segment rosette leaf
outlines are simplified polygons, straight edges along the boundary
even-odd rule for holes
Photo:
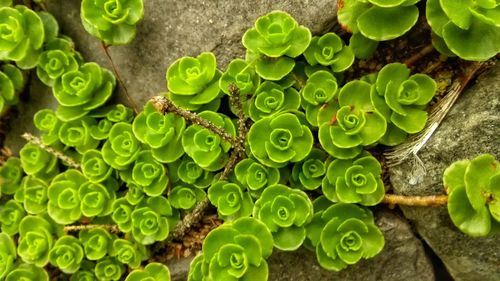
[[[42,179],[48,180],[58,173],[57,158],[53,155],[36,145],[31,143],[27,143],[22,148],[19,153],[22,166],[23,169],[26,174],[35,176]]]
[[[122,239],[117,239],[113,241],[111,250],[110,255],[116,258],[120,262],[128,266],[133,269],[140,267],[142,261],[147,259],[147,251],[144,245],[132,242],[128,240]]]
[[[95,281],[96,279],[96,277],[93,271],[94,270],[80,270],[71,275],[70,280],[71,281]]]
[[[19,228],[19,238],[17,250],[18,255],[24,262],[35,265],[39,267],[44,267],[49,261],[49,253],[54,244],[54,239],[52,234],[53,230],[52,227],[48,221],[41,217],[35,216],[26,216],[21,220]]]
[[[69,122],[63,122],[59,130],[58,135],[61,142],[67,146],[73,147],[81,154],[85,153],[88,150],[97,148],[99,144],[99,140],[93,138],[90,134],[90,127],[96,124],[95,119],[87,116],[83,117]]]
[[[48,197],[49,201],[47,210],[50,217],[56,222],[60,224],[70,224],[79,220],[82,216],[81,205],[81,197],[79,193],[81,186],[87,183],[86,178],[78,170],[70,169],[55,177],[48,188]]]
[[[87,182],[81,185],[78,190],[78,194],[80,198],[81,202],[81,211],[84,216],[89,217],[99,216],[100,217],[107,216],[113,212],[112,204],[116,199],[116,192],[118,189],[118,184],[114,178],[108,178],[105,182],[97,183]]]
[[[361,153],[363,146],[368,146],[373,144],[380,140],[385,133],[387,128],[387,124],[382,114],[376,111],[370,100],[371,85],[365,81],[355,80],[346,84],[340,91],[338,100],[340,108],[330,122],[321,124],[319,130],[319,140],[323,148],[332,156],[341,159],[350,159],[355,157]]]
[[[278,84],[270,81],[264,81],[257,89],[250,102],[249,113],[250,118],[254,121],[257,121],[263,118],[277,114],[281,112],[298,110],[300,105],[300,96],[298,92],[295,88],[291,87],[285,89]]]
[[[106,258],[100,260],[96,265],[94,271],[96,276],[98,280],[109,280],[116,281],[120,279],[125,270],[124,266],[119,261],[114,258],[110,257],[106,257]]]
[[[132,212],[134,211],[134,207],[128,202],[126,198],[119,198],[113,202],[112,209],[113,207],[113,212],[111,216],[112,220],[116,223],[121,232],[129,233],[132,229]]]
[[[80,265],[84,257],[84,252],[81,244],[79,240],[74,237],[69,235],[65,235],[57,240],[54,246],[51,250],[49,254],[49,260],[52,265],[58,268],[63,272],[67,274],[71,274],[76,272],[80,267]]]
[[[305,110],[307,121],[314,126],[319,126],[318,116],[322,108],[336,97],[338,88],[337,80],[331,73],[323,70],[321,70],[313,73],[307,80],[306,85],[301,89],[302,102],[302,106]]]
[[[0,194],[7,194],[11,195],[21,188],[21,182],[24,175],[22,164],[20,159],[16,157],[9,157],[5,162],[0,168]]]
[[[227,94],[230,94],[229,90],[229,86],[233,84],[238,88],[241,95],[252,95],[260,84],[260,76],[256,73],[254,68],[252,64],[247,63],[245,60],[237,58],[231,61],[227,67],[227,70],[222,75],[219,81],[219,86],[222,91]]]
[[[351,66],[354,61],[354,54],[350,47],[345,45],[342,39],[336,34],[331,32],[323,35],[321,37],[317,36],[313,37],[309,46],[304,53],[304,56],[310,65],[314,65],[318,64],[331,67],[332,71],[337,72],[341,72],[346,70]]]
[[[33,214],[39,214],[44,212],[47,210],[47,206],[48,196],[47,198],[48,187],[46,182],[34,176],[25,176],[22,181],[22,185],[21,189],[17,190],[14,196],[15,201],[22,203],[24,208],[28,213]]]
[[[4,204],[0,210],[0,220],[1,228],[2,232],[8,235],[13,236],[19,232],[19,227],[20,221],[27,215],[22,205],[14,200],[9,200]],[[0,277],[1,279],[1,272]]]
[[[221,72],[217,68],[216,59],[214,54],[210,52],[203,52],[197,58],[185,56],[177,60],[168,68],[166,76],[169,93],[169,97],[176,105],[188,110],[199,111],[204,105],[216,111],[220,102],[220,95],[219,80],[221,76]]]
[[[336,159],[331,162],[322,183],[322,190],[324,195],[330,200],[334,202],[357,203],[366,206],[375,206],[383,200],[385,192],[384,185],[381,176],[382,171],[381,166],[377,159],[372,156],[368,153],[362,153],[358,158],[345,160]]]
[[[57,79],[67,72],[78,70],[80,62],[80,54],[76,53],[75,50],[74,44],[70,38],[56,38],[49,41],[44,48],[44,52],[40,55],[36,71],[39,79],[46,85],[52,87]]]
[[[212,132],[208,129],[192,123],[185,131],[182,137],[182,145],[185,152],[190,157],[202,168],[209,171],[215,171],[224,167],[228,160],[228,152],[231,147],[230,143],[221,139],[221,137]],[[225,130],[229,134],[233,136],[237,135],[234,123],[226,116],[222,114],[210,111],[204,111],[199,114],[199,117],[206,119],[215,125]]]
[[[188,187],[186,186],[178,185],[173,188],[169,194],[169,200],[172,206],[177,209],[190,210],[194,208],[198,202],[202,201],[205,198],[206,194],[203,190],[195,187]]]
[[[161,196],[156,197],[151,197],[139,204],[131,214],[133,238],[138,242],[144,245],[150,245],[156,241],[160,241],[166,239],[169,233],[170,228],[175,226],[179,217],[179,213],[174,210],[167,199]]]
[[[125,170],[136,160],[141,149],[140,143],[135,136],[132,129],[132,125],[122,122],[113,125],[109,133],[109,138],[104,144],[101,151],[105,162],[115,169],[120,170]]]
[[[20,264],[6,276],[5,281],[33,280],[34,281],[49,281],[49,276],[45,269],[39,267],[31,264]]]
[[[140,281],[144,280],[153,281],[170,281],[170,272],[167,266],[163,264],[159,263],[148,263],[143,270],[139,269],[133,270],[135,271],[130,272],[125,281]]]
[[[253,211],[253,216],[263,222],[272,233],[274,240],[274,246],[280,250],[291,251],[298,249],[302,244],[306,237],[306,226],[311,220],[313,216],[313,207],[312,203],[306,194],[302,190],[292,189],[282,184],[278,184],[268,187],[264,190],[261,196],[255,203]]]
[[[169,163],[178,160],[184,153],[181,140],[184,131],[186,127],[186,122],[183,118],[173,113],[162,114],[156,110],[152,103],[148,102],[145,106],[143,111],[134,119],[133,126],[133,131],[137,139],[151,148],[152,154],[155,159],[163,163]]]
[[[172,163],[168,165],[169,170],[171,179],[175,182],[181,181],[189,185],[192,185],[198,188],[205,188],[209,186],[212,182],[214,177],[214,173],[205,170],[201,167],[192,159],[186,155],[181,158],[180,164],[179,161]]]
[[[2,279],[13,269],[15,261],[17,256],[16,251],[16,247],[11,237],[7,234],[2,232],[0,235],[0,262],[1,260],[0,267],[0,279]]]
[[[37,129],[43,132],[41,138],[44,144],[49,145],[56,144],[59,140],[59,129],[63,123],[58,119],[54,111],[50,109],[42,109],[37,112],[34,116],[34,124]],[[66,139],[69,136],[65,135]]]
[[[11,60],[16,62],[17,66],[23,69],[30,69],[36,66],[38,62],[38,58],[41,53],[45,35],[43,23],[40,17],[32,10],[23,5],[19,5],[14,8],[10,7],[0,7],[0,26],[2,26],[0,34],[0,60]]]
[[[97,260],[101,259],[111,252],[113,245],[113,241],[114,237],[106,230],[101,228],[95,228],[88,231],[79,231],[79,239],[83,247],[84,252],[87,259],[92,260]]]
[[[209,188],[207,194],[210,201],[217,209],[219,216],[224,218],[226,220],[233,220],[242,217],[251,216],[253,205],[253,201],[249,193],[237,184],[225,181],[219,181],[212,184]]]
[[[8,107],[17,104],[19,100],[18,96],[23,89],[25,84],[25,79],[23,73],[16,67],[10,64],[4,64],[0,69],[0,113],[4,113]]]
[[[313,148],[310,154],[302,161],[294,164],[291,175],[290,180],[291,185],[295,187],[296,186],[308,190],[312,190],[316,189],[320,186],[327,169],[326,167],[327,165],[326,161],[328,155],[319,149]]]
[[[255,160],[250,158],[247,158],[237,163],[234,169],[234,173],[238,181],[243,187],[248,188],[252,192],[259,192],[263,190],[268,186],[273,185],[279,183],[281,178],[279,170],[276,168],[267,167],[261,164]]]
[[[485,236],[500,226],[500,163],[491,154],[482,154],[471,160],[464,160],[455,162],[446,169],[443,174],[443,182],[449,196],[448,203],[448,210],[451,220],[461,231],[470,236],[476,237]]]
[[[104,160],[101,151],[92,149],[86,151],[83,155],[82,160],[82,171],[85,177],[90,181],[96,183],[102,182],[109,178],[113,172],[113,170]]]
[[[75,120],[87,114],[92,110],[101,106],[110,98],[116,84],[115,76],[109,70],[102,68],[97,63],[85,63],[76,70],[66,72],[55,81],[53,89],[53,93],[59,105],[56,111],[57,116],[63,121],[70,121]]]
[[[121,175],[125,182],[129,182],[134,184],[147,195],[152,197],[161,195],[167,187],[169,180],[166,169],[163,164],[159,162],[153,157],[153,153],[149,150],[145,150],[140,152],[131,170],[124,171]]]
[[[373,55],[377,48],[379,44],[379,42],[368,38],[359,33],[353,33],[349,41],[349,46],[352,51],[353,52],[355,57],[359,59],[370,59]]]
[[[308,155],[312,148],[313,142],[313,136],[311,131],[307,126],[302,124],[297,116],[291,113],[284,113],[262,119],[254,123],[250,128],[248,135],[248,142],[252,155],[261,163],[269,167],[281,168],[292,162],[298,162],[302,160]]]
[[[91,0],[83,0],[81,6],[81,18],[83,26],[87,32],[109,45],[124,45],[129,43],[135,38],[136,32],[136,25],[144,16],[143,0],[105,0],[101,1]]]

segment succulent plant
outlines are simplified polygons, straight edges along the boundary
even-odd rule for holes
[[[224,181],[217,181],[209,187],[207,194],[210,201],[217,209],[219,216],[227,220],[233,220],[242,217],[251,216],[253,205],[253,201],[249,193],[245,191],[242,187],[235,183]]]
[[[106,256],[109,252],[110,253],[113,246],[113,242],[114,237],[106,230],[102,228],[94,228],[87,231],[79,231],[79,239],[83,247],[84,252],[85,256],[88,260],[99,260]]]
[[[260,84],[260,76],[256,74],[255,69],[252,64],[246,62],[245,60],[237,58],[231,61],[227,67],[227,69],[222,75],[219,81],[219,86],[222,91],[227,94],[230,94],[229,87],[233,83],[238,89],[241,95],[253,95],[253,94]]]
[[[317,148],[313,148],[308,156],[302,161],[294,164],[291,175],[290,180],[290,184],[295,187],[299,187],[303,189],[310,190],[316,189],[320,186],[325,175],[327,170],[327,154],[323,151]]]
[[[304,56],[310,65],[314,65],[318,64],[331,67],[332,71],[337,72],[341,72],[346,70],[351,66],[354,61],[354,54],[350,47],[345,45],[341,38],[336,34],[331,32],[320,36],[316,36],[312,37],[311,43],[304,53]]]
[[[377,142],[385,133],[387,128],[387,124],[382,114],[376,111],[370,99],[371,84],[360,80],[354,80],[344,85],[340,91],[338,101],[340,107],[330,122],[327,122],[320,125],[318,136],[322,146],[331,156],[341,159],[350,159],[355,157],[360,154],[364,146],[368,146]]]
[[[47,195],[48,191],[48,187],[46,182],[34,176],[25,176],[22,181],[22,187],[18,190],[16,192],[14,196],[15,201],[22,203],[24,208],[28,213],[33,214],[41,214],[47,210],[47,203],[48,199]]]
[[[448,203],[448,212],[453,223],[463,232],[470,236],[485,236],[494,231],[499,231],[500,227],[500,164],[492,154],[484,154],[478,156],[471,160],[464,160],[458,161],[450,165],[443,173],[443,182],[449,196]]]
[[[2,31],[0,34],[0,60],[11,60],[16,62],[17,66],[23,69],[31,69],[37,65],[44,41],[45,36],[43,23],[40,17],[32,10],[22,5],[18,5],[14,7],[0,7],[0,26],[2,26]]]
[[[163,264],[159,263],[148,263],[144,269],[137,269],[129,273],[125,281],[140,281],[144,280],[153,281],[170,281],[170,272],[167,266]]]
[[[92,281],[96,280],[96,277],[93,270],[83,270],[81,269],[70,276],[70,281]]]
[[[15,157],[9,157],[5,162],[0,168],[0,194],[8,194],[10,195],[15,193],[21,186],[21,181],[23,177],[24,173],[23,171],[22,164],[19,158]]]
[[[261,163],[269,167],[281,168],[291,162],[298,162],[302,160],[308,155],[312,148],[313,142],[313,136],[309,128],[301,123],[299,119],[295,114],[289,113],[285,113],[274,116],[264,118],[254,123],[250,128],[248,135],[248,142],[252,155]]]
[[[80,265],[84,257],[84,254],[82,246],[79,240],[73,236],[65,235],[58,239],[49,254],[49,260],[52,265],[60,269],[63,273],[70,274],[76,272],[80,267]]]
[[[16,200],[11,199],[4,204],[0,210],[0,219],[1,229],[2,233],[13,236],[19,232],[19,227],[20,221],[27,215],[22,205],[15,201]],[[1,279],[1,273],[0,276]]]
[[[255,203],[253,211],[253,216],[263,222],[272,233],[274,240],[274,246],[280,250],[291,251],[298,249],[302,244],[306,237],[306,226],[311,220],[313,216],[313,207],[312,203],[306,194],[302,190],[293,189],[281,184],[277,184],[268,187],[263,191],[261,196]]]
[[[315,249],[318,262],[324,269],[335,271],[339,271],[345,268],[349,265],[355,264],[363,258],[366,259],[371,258],[378,254],[384,247],[384,236],[375,224],[373,216],[370,210],[358,206],[354,204],[344,203],[338,203],[324,209],[319,208],[316,210],[317,205],[315,203],[315,213],[314,218],[311,223],[307,226],[307,234],[308,240]]]
[[[131,214],[132,230],[133,238],[138,242],[144,245],[150,245],[156,241],[160,241],[166,239],[169,233],[170,228],[173,228],[177,222],[179,214],[173,210],[168,200],[165,197],[160,196],[156,197],[150,197],[137,206]]]
[[[433,44],[439,51],[447,53],[451,52],[463,59],[483,61],[493,57],[500,52],[500,26],[498,14],[498,3],[492,0],[480,1],[467,1],[429,0],[426,4],[426,18],[436,38],[438,43],[433,40]]]
[[[182,139],[182,145],[185,152],[190,157],[202,168],[209,171],[215,171],[220,169],[225,166],[228,160],[228,152],[231,147],[230,143],[221,139],[221,137],[212,132],[208,129],[192,123],[184,132]],[[227,133],[233,136],[237,135],[234,123],[226,116],[220,113],[209,111],[204,111],[199,114],[199,117],[203,118],[214,124],[214,125],[224,129]]]
[[[359,59],[368,59],[372,57],[377,48],[379,44],[379,41],[376,41],[368,38],[364,36],[360,33],[354,33],[350,38],[349,42],[349,46],[352,51],[353,52],[355,57]]]
[[[183,118],[173,113],[162,114],[156,110],[152,103],[148,102],[145,106],[143,111],[134,119],[133,126],[133,131],[137,139],[151,148],[152,154],[155,159],[163,163],[169,163],[178,160],[184,153],[181,140],[183,134],[186,127],[186,122]]]
[[[110,121],[114,123],[122,122],[129,123],[133,122],[134,116],[134,111],[133,109],[122,104],[113,104],[111,105],[97,108],[91,112],[91,116],[97,118],[105,118]]]
[[[122,197],[114,201],[112,206],[113,212],[111,216],[113,221],[116,223],[121,232],[129,233],[132,229],[132,212],[134,211],[134,207],[129,203],[127,199]]]
[[[91,149],[86,151],[83,155],[82,160],[82,171],[85,177],[91,182],[97,183],[102,182],[109,178],[112,174],[113,170],[104,160],[101,151],[95,149]]]
[[[122,239],[115,239],[112,244],[112,249],[111,247],[110,255],[116,258],[120,262],[124,264],[133,269],[140,267],[142,261],[147,259],[147,251],[144,245],[132,242],[128,240]]]
[[[140,203],[145,197],[146,196],[141,187],[132,182],[128,182],[127,185],[128,189],[126,194],[125,197],[128,202],[132,205],[136,205]]]
[[[9,64],[4,64],[0,69],[0,114],[5,112],[8,107],[17,104],[19,99],[18,96],[24,87],[25,83],[25,79],[23,74],[18,68],[13,65]]]
[[[139,188],[148,196],[160,196],[166,189],[169,182],[169,178],[165,167],[153,157],[153,153],[149,150],[142,150],[139,154],[131,170],[124,171],[122,174],[122,178],[127,182],[135,184]]]
[[[98,261],[95,267],[94,271],[96,276],[98,280],[107,280],[116,281],[120,279],[125,270],[123,265],[119,261],[114,258],[110,257],[105,257],[105,258]]]
[[[85,153],[88,150],[97,148],[99,144],[99,140],[93,138],[90,134],[90,127],[96,124],[95,119],[87,116],[71,121],[67,122],[63,122],[59,129],[58,135],[61,142],[67,146],[73,147],[81,154]]]
[[[109,138],[104,144],[101,150],[104,161],[116,170],[126,170],[137,158],[141,149],[140,143],[135,136],[132,129],[132,125],[122,122],[114,124],[109,133]]]
[[[179,180],[189,185],[192,185],[199,188],[205,188],[209,186],[212,182],[214,177],[214,173],[205,170],[201,167],[192,159],[186,155],[181,158],[180,163],[177,161],[168,165],[168,167],[172,181],[177,183]]]
[[[23,169],[26,174],[35,176],[42,179],[48,180],[58,173],[57,158],[49,153],[38,146],[32,143],[28,143],[22,147],[19,153],[22,166]]]
[[[45,44],[44,49],[39,58],[36,72],[39,79],[46,85],[52,87],[57,79],[67,72],[79,70],[78,69],[81,62],[80,54],[76,53],[73,41],[68,38],[55,38]]]
[[[97,124],[91,126],[90,129],[90,136],[95,139],[100,140],[106,140],[113,125],[113,122],[112,122],[107,119],[102,119],[98,121],[97,120]]]
[[[13,268],[17,257],[16,250],[16,246],[12,238],[8,234],[1,232],[0,235],[0,261],[2,261],[0,264],[0,279],[4,280],[3,279]]]
[[[6,276],[5,281],[31,280],[42,281],[47,281],[49,280],[49,276],[45,269],[36,266],[31,264],[20,264],[14,269]]]
[[[266,167],[255,160],[251,158],[247,158],[237,163],[234,169],[234,173],[239,183],[244,187],[248,188],[252,192],[256,192],[264,190],[268,186],[276,184],[280,182],[280,171],[276,168]]]
[[[318,116],[321,108],[334,99],[337,94],[338,86],[336,78],[328,71],[321,70],[315,72],[308,78],[305,86],[301,90],[301,102],[302,106],[305,110],[307,121],[314,126],[319,126]]]
[[[297,90],[293,87],[285,88],[281,87],[279,84],[269,81],[265,81],[257,88],[255,93],[250,102],[249,111],[249,116],[253,121],[257,121],[265,117],[275,115],[281,112],[299,110],[301,98]]]
[[[87,32],[109,45],[124,45],[129,43],[135,38],[136,32],[136,25],[144,16],[143,0],[105,0],[101,1],[95,0],[83,0],[81,6],[81,18],[83,26]]]
[[[48,205],[47,210],[50,217],[56,222],[60,224],[70,224],[76,222],[81,218],[82,214],[81,201],[82,199],[79,193],[79,189],[87,182],[86,178],[77,170],[73,169],[69,169],[55,177],[48,188]]]
[[[170,192],[168,197],[171,204],[173,208],[187,210],[193,209],[197,203],[201,201],[205,198],[206,194],[202,189],[194,187],[190,187],[181,185],[176,185]]]
[[[41,267],[45,266],[49,261],[49,253],[54,244],[53,229],[50,223],[40,216],[26,216],[21,220],[19,228],[19,237],[17,251],[18,254],[24,262]]]
[[[294,18],[285,12],[281,11],[273,11],[257,19],[254,27],[246,31],[242,40],[244,46],[252,53],[258,56],[255,66],[256,71],[263,79],[276,81],[281,79],[291,72],[295,64],[294,58],[302,54],[307,48],[311,41],[311,33],[306,27],[298,25]]]
[[[221,76],[221,72],[217,68],[215,55],[210,52],[203,52],[197,58],[185,56],[177,60],[168,68],[166,76],[169,93],[169,97],[176,105],[188,110],[197,111],[206,106],[214,111],[218,108],[220,101],[220,95],[219,80]]]
[[[109,70],[102,68],[96,63],[84,63],[77,70],[69,71],[65,73],[56,80],[53,87],[53,93],[59,105],[56,111],[57,116],[63,121],[70,121],[75,120],[87,114],[92,110],[101,106],[107,102],[113,92],[116,82],[114,75]]]
[[[99,216],[100,217],[110,215],[113,211],[112,205],[116,198],[116,192],[119,186],[115,179],[109,177],[106,181],[99,183],[86,182],[79,187],[78,192],[81,202],[81,211],[84,216],[89,217]]]
[[[37,129],[43,132],[41,139],[44,144],[49,145],[53,145],[59,141],[59,130],[62,124],[62,123],[57,117],[54,111],[50,109],[42,109],[35,113],[33,121],[34,124]]]

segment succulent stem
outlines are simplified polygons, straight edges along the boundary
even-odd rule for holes
[[[38,146],[49,153],[55,156],[59,159],[66,163],[69,166],[76,169],[81,169],[81,165],[75,160],[61,152],[51,147],[46,145],[37,137],[29,133],[25,133],[20,136],[29,142],[30,142]]]
[[[397,205],[412,206],[426,207],[431,206],[437,206],[446,205],[448,200],[448,195],[441,195],[419,196],[409,196],[390,194],[386,194],[384,198],[383,203],[388,204],[391,206]]]
[[[72,225],[64,226],[64,232],[72,232],[89,230],[97,228],[102,228],[107,230],[111,232],[117,233],[120,232],[117,226],[118,225],[106,224],[89,224],[87,225]]]

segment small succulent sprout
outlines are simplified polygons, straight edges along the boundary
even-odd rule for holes
[[[302,191],[297,189],[293,189],[281,184],[277,184],[268,187],[264,190],[261,196],[255,203],[253,211],[253,216],[263,222],[272,233],[274,240],[274,246],[280,250],[291,251],[298,249],[302,244],[306,237],[306,226],[311,220],[313,216],[313,207],[312,203],[306,194]]]
[[[51,250],[49,254],[49,258],[50,264],[58,268],[63,272],[67,274],[71,274],[76,272],[80,267],[80,265],[84,257],[84,252],[81,244],[79,240],[73,236],[68,235],[64,235],[56,241],[55,245]]]
[[[170,191],[169,195],[169,199],[172,206],[177,209],[188,210],[193,209],[196,205],[196,203],[201,201],[205,198],[206,194],[202,189],[194,187],[190,187],[182,185],[177,185]]]
[[[90,133],[90,127],[96,124],[95,119],[87,116],[71,121],[67,122],[63,122],[59,130],[58,135],[60,141],[64,144],[69,147],[73,147],[81,154],[85,153],[88,150],[97,148],[99,144],[99,140],[93,138]]]
[[[363,259],[371,258],[380,253],[384,246],[384,236],[375,224],[373,216],[370,210],[358,206],[354,204],[344,203],[337,203],[323,210],[318,210],[315,215],[313,220],[307,227],[307,237],[316,251],[317,260],[322,267],[328,270],[339,271]]]
[[[142,189],[142,187],[140,187],[134,183],[127,183],[128,190],[125,196],[126,200],[132,205],[136,205],[140,203],[145,197],[146,196]]]
[[[54,177],[48,189],[48,199],[49,199],[47,211],[49,215],[56,223],[63,224],[70,224],[79,220],[82,216],[81,205],[81,197],[79,193],[79,189],[88,182],[79,170],[70,169]]]
[[[216,171],[224,167],[228,160],[228,152],[231,147],[230,143],[221,139],[221,137],[212,132],[208,129],[192,123],[184,132],[182,139],[182,145],[185,152],[190,157],[202,168],[209,171]],[[210,111],[204,111],[199,114],[199,118],[203,118],[226,131],[229,135],[236,136],[236,131],[235,126],[231,119],[223,114]]]
[[[24,262],[35,265],[39,267],[43,267],[49,263],[49,253],[54,244],[53,229],[50,223],[42,217],[36,216],[26,216],[21,220],[19,228],[19,237],[17,251],[18,254]]]
[[[0,219],[1,231],[6,234],[12,236],[16,235],[19,231],[19,227],[20,221],[27,215],[22,205],[15,201],[16,200],[11,199],[4,204],[0,210]],[[0,276],[1,279],[1,273]]]
[[[113,245],[113,241],[114,237],[106,230],[102,228],[96,228],[86,231],[79,231],[79,239],[83,247],[84,252],[85,256],[88,260],[97,260],[101,259],[111,252]]]
[[[500,36],[500,23],[498,15],[498,3],[493,0],[479,1],[449,1],[429,0],[426,4],[426,18],[434,33],[440,40],[436,41],[444,45],[447,54],[449,51],[463,59],[472,60],[483,61],[493,57],[500,52],[500,42],[497,40]],[[435,44],[433,45],[440,51],[444,50]]]
[[[143,191],[146,195],[154,197],[163,194],[166,189],[169,182],[169,178],[165,166],[153,157],[153,153],[149,150],[142,150],[139,154],[132,168],[121,173],[121,175],[125,182],[134,184]]]
[[[112,204],[116,199],[116,192],[119,188],[117,181],[113,178],[108,178],[106,181],[99,183],[86,182],[79,187],[78,192],[81,202],[80,208],[83,215],[87,217],[92,217],[97,216],[101,217],[109,215],[113,212]]]
[[[127,201],[127,199],[122,197],[114,201],[112,206],[113,212],[111,216],[112,220],[116,223],[121,232],[129,233],[132,229],[132,213],[134,210],[134,206]]]
[[[168,166],[172,180],[175,182],[181,181],[189,185],[192,185],[198,188],[205,188],[209,186],[212,182],[214,177],[214,173],[207,171],[202,168],[192,159],[188,155],[184,155],[181,160],[170,164]]]
[[[334,99],[337,94],[338,86],[336,78],[328,71],[321,70],[315,72],[309,76],[305,85],[300,91],[302,106],[305,110],[307,121],[314,126],[319,126],[318,116],[321,108]]]
[[[135,38],[136,32],[136,24],[144,18],[144,6],[142,0],[106,0],[102,1],[88,0],[83,0],[81,6],[81,18],[83,26],[88,33],[109,45],[124,45],[129,43]]]
[[[36,12],[22,5],[18,5],[15,7],[0,7],[0,26],[2,26],[2,31],[0,34],[0,61],[11,60],[16,62],[17,66],[23,69],[30,69],[35,67],[38,62],[38,58],[41,54],[45,36],[43,22]]]
[[[144,280],[153,281],[170,281],[171,279],[169,270],[167,266],[163,264],[159,263],[148,263],[144,269],[138,269],[134,270],[126,277],[125,281],[140,281]]]
[[[364,36],[360,33],[354,33],[350,38],[349,42],[349,46],[352,51],[353,52],[355,57],[359,59],[369,59],[372,57],[376,50],[379,44],[379,41],[376,41],[368,38]]]
[[[75,120],[87,114],[92,110],[101,106],[107,102],[113,92],[116,82],[114,75],[109,70],[102,68],[96,63],[85,63],[80,66],[79,69],[71,71],[65,73],[56,80],[53,87],[53,93],[59,104],[55,114],[64,122]]]
[[[5,277],[5,281],[12,281],[27,280],[32,281],[30,280],[43,281],[49,281],[49,276],[46,270],[37,266],[30,264],[20,264]]]
[[[254,121],[257,121],[265,117],[275,115],[281,112],[290,111],[295,111],[299,109],[301,99],[298,91],[294,87],[284,88],[278,84],[270,81],[264,81],[257,89],[250,102],[249,113],[250,118]]]
[[[169,93],[169,97],[176,105],[188,110],[197,111],[204,105],[219,103],[220,94],[219,81],[221,73],[217,68],[216,59],[214,54],[210,52],[204,52],[195,58],[187,56],[177,60],[168,68],[166,76]]]
[[[234,84],[238,89],[241,95],[252,95],[260,84],[260,76],[256,73],[253,65],[249,63],[242,59],[237,58],[231,61],[227,67],[227,69],[222,75],[219,81],[219,86],[222,91],[226,94],[230,94],[229,88],[231,84]]]
[[[91,126],[90,129],[90,136],[95,139],[98,140],[106,140],[113,125],[113,123],[107,119],[102,119],[98,121],[97,120],[97,124]]]
[[[334,202],[353,203],[357,203],[366,206],[375,206],[383,200],[385,192],[384,185],[381,176],[382,170],[379,161],[367,152],[354,159],[350,159],[346,160],[336,159],[331,162],[322,183],[322,190],[324,195],[330,200]]]
[[[21,188],[17,190],[14,196],[15,201],[22,203],[25,210],[30,214],[41,214],[47,210],[47,205],[48,197],[47,193],[48,187],[46,181],[40,179],[34,176],[27,176],[23,178]]]
[[[257,55],[256,67],[256,71],[263,79],[276,81],[281,79],[291,72],[295,64],[294,59],[303,53],[307,48],[311,41],[311,33],[308,28],[298,25],[294,18],[285,12],[281,11],[273,11],[257,19],[254,27],[247,30],[243,36],[242,41],[247,50]]]
[[[249,193],[245,191],[242,187],[235,183],[224,181],[219,181],[212,184],[208,189],[207,194],[210,201],[217,209],[219,216],[227,220],[233,220],[242,217],[250,216],[253,208],[253,201]]]
[[[471,160],[466,160],[458,161],[450,165],[443,173],[443,184],[449,195],[448,204],[448,210],[451,220],[461,231],[470,236],[476,237],[485,236],[497,229],[500,224],[500,162],[496,160],[494,156],[490,154],[482,154]]]
[[[21,182],[24,175],[22,164],[20,159],[16,157],[9,157],[5,162],[0,168],[0,193],[5,194],[11,195],[21,188]]]
[[[135,136],[132,129],[132,125],[122,122],[114,124],[109,133],[109,138],[104,144],[101,151],[104,161],[116,170],[126,170],[136,160],[141,150],[141,145]]]
[[[326,173],[327,169],[327,165],[326,161],[328,155],[323,151],[317,148],[313,148],[308,156],[302,161],[294,164],[291,175],[290,180],[290,184],[294,187],[298,187],[302,189],[310,190],[314,190],[321,186],[322,181]]]
[[[344,85],[340,91],[338,101],[340,107],[333,117],[331,121],[321,124],[318,132],[320,144],[331,156],[341,159],[350,159],[355,157],[360,154],[364,146],[368,146],[374,144],[384,136],[387,128],[387,124],[382,114],[376,111],[370,100],[371,84],[360,80],[354,80]]]
[[[105,257],[105,258],[98,261],[95,267],[94,271],[96,276],[98,280],[105,280],[116,281],[120,279],[125,270],[123,264],[119,262],[116,258],[109,257]]]
[[[4,64],[0,69],[0,114],[4,113],[8,107],[17,104],[19,100],[18,96],[24,87],[25,81],[24,75],[18,68],[13,65],[9,64]]]
[[[59,140],[59,129],[63,123],[58,119],[54,111],[50,109],[44,108],[46,109],[42,109],[35,113],[34,118],[34,124],[37,129],[43,132],[41,138],[43,143],[47,145],[51,145],[57,143]]]
[[[280,168],[285,166],[289,163],[298,162],[302,160],[308,155],[312,148],[313,142],[313,136],[311,131],[307,126],[302,124],[300,119],[294,113],[284,113],[262,119],[254,123],[250,128],[248,135],[248,142],[252,155],[261,163],[269,167]]]
[[[268,186],[276,184],[280,182],[280,171],[276,168],[266,167],[255,160],[251,158],[247,158],[237,163],[234,169],[234,173],[238,181],[243,187],[248,188],[250,192],[259,192],[263,190]]]
[[[139,204],[131,214],[133,239],[138,242],[144,245],[148,245],[152,244],[156,241],[160,241],[166,239],[169,233],[170,228],[174,228],[179,216],[179,213],[172,209],[171,205],[167,199],[161,195],[157,197],[151,197]]]
[[[3,278],[13,269],[15,261],[17,256],[16,251],[16,246],[13,241],[11,237],[7,234],[2,232],[0,235],[0,261],[2,261],[0,264],[0,279],[4,280]]]
[[[112,244],[111,250],[109,254],[114,257],[120,262],[124,264],[133,269],[140,267],[142,261],[148,258],[147,251],[145,246],[141,244],[135,243],[131,241],[123,239],[115,239]]]
[[[36,71],[38,78],[46,85],[52,87],[57,79],[67,72],[78,70],[80,62],[80,55],[75,52],[74,44],[70,38],[55,38],[46,43],[44,48],[44,52],[40,55]]]
[[[93,270],[84,270],[80,269],[80,270],[71,275],[70,279],[68,280],[73,281],[92,281],[96,280],[96,277]]]
[[[392,1],[370,0],[344,0],[342,7],[339,7],[338,16],[339,23],[350,32],[355,33],[360,33],[364,36],[372,40],[383,41],[394,39],[401,36],[410,30],[417,22],[419,13],[418,8],[414,5],[420,0],[400,0]]]
[[[86,151],[83,155],[81,163],[82,163],[82,171],[84,176],[91,182],[97,183],[102,182],[109,178],[113,172],[113,170],[104,160],[101,151],[95,149],[91,149]]]
[[[184,153],[181,140],[184,131],[186,127],[186,123],[185,119],[173,113],[163,114],[157,111],[151,102],[148,102],[145,106],[143,111],[133,120],[133,131],[137,139],[151,148],[152,154],[155,159],[163,163],[169,163],[178,160]]]
[[[312,37],[311,43],[304,53],[304,56],[310,65],[314,65],[319,64],[325,66],[330,66],[333,72],[341,72],[346,70],[351,66],[354,61],[354,54],[350,47],[345,45],[342,39],[336,34],[331,32],[320,36],[316,36]]]
[[[26,174],[35,176],[42,179],[48,180],[58,173],[58,162],[56,157],[35,144],[27,143],[22,148],[19,153],[22,166],[23,169]]]

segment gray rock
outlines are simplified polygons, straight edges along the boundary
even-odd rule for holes
[[[424,163],[427,173],[417,181],[412,181],[412,172],[417,168],[411,163],[405,163],[390,170],[391,183],[396,193],[408,195],[422,195],[443,194],[442,175],[445,168],[455,161],[462,159],[470,159],[482,153],[490,153],[500,159],[500,96],[498,90],[500,86],[500,65],[480,79],[476,84],[462,94],[443,122],[418,155]],[[442,260],[455,280],[500,280],[500,235],[495,235],[485,238],[471,238],[461,233],[453,224],[448,215],[446,207],[431,208],[403,207],[403,211],[406,217],[414,222],[418,232]]]

